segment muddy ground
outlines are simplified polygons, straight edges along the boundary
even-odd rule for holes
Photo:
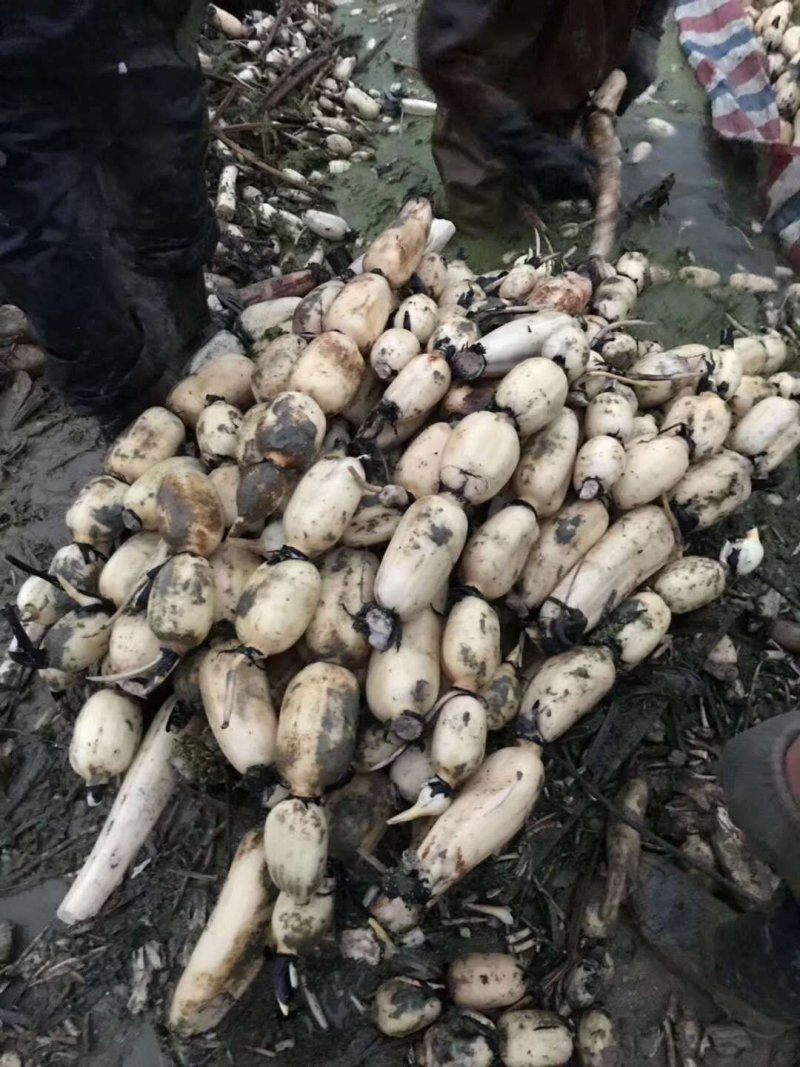
[[[55,908],[101,824],[109,802],[88,810],[66,760],[73,706],[29,684],[21,692],[0,694],[0,913],[17,924],[12,960],[0,970],[0,1052],[17,1051],[25,1065],[71,1064],[150,1067],[163,1063],[349,1067],[405,1063],[409,1046],[380,1039],[367,1017],[370,992],[389,971],[435,976],[442,960],[468,948],[505,948],[505,933],[528,927],[534,944],[526,955],[533,1004],[565,1008],[560,980],[584,949],[575,934],[585,874],[600,861],[605,812],[576,787],[562,764],[550,763],[547,793],[512,854],[484,867],[449,896],[426,921],[429,943],[375,968],[339,964],[331,943],[306,967],[306,978],[329,1022],[326,1034],[304,1006],[288,1021],[278,1016],[268,966],[217,1033],[184,1045],[176,1044],[161,1026],[170,991],[205,919],[240,835],[263,818],[256,802],[219,769],[202,785],[183,784],[130,875],[96,922],[69,929],[55,921]],[[666,844],[649,843],[651,855],[684,843],[688,825],[710,836],[708,813],[693,810],[687,822],[686,782],[691,775],[712,776],[723,740],[758,718],[795,708],[799,673],[793,661],[767,642],[751,612],[765,585],[751,578],[733,584],[721,606],[682,623],[670,657],[618,687],[611,705],[587,720],[554,755],[585,764],[600,792],[611,797],[628,773],[645,774],[653,792],[647,822]],[[675,123],[676,136],[658,142],[645,165],[625,167],[626,203],[673,171],[677,180],[671,200],[656,221],[636,217],[622,237],[672,266],[686,256],[724,271],[740,267],[770,273],[782,260],[767,236],[753,232],[755,167],[712,141],[703,102],[671,34],[662,57],[663,83],[655,103],[637,105],[620,127],[627,149],[649,134],[647,119],[654,114]],[[82,482],[101,469],[101,446],[93,424],[70,416],[46,387],[36,384],[29,396],[13,391],[0,396],[0,549],[44,566],[65,537],[63,514]],[[725,1017],[702,991],[673,976],[643,943],[632,921],[625,920],[608,947],[616,970],[598,998],[617,1020],[628,1063],[672,1067],[665,1017],[678,1004],[697,1015],[714,1039],[704,1062],[713,1067],[733,1062],[744,1067],[797,1067],[800,1051],[794,1034],[770,1041],[719,1028]],[[429,120],[416,120],[378,138],[378,167],[354,166],[338,187],[339,210],[368,236],[387,220],[409,192],[437,190],[428,152]],[[716,552],[725,536],[759,523],[767,552],[763,574],[797,597],[800,538],[797,471],[793,463],[775,486],[757,494],[726,531],[715,531],[698,548]],[[384,88],[397,79],[412,90],[412,6],[355,0],[338,15],[344,32],[361,35],[362,83]],[[652,334],[667,342],[716,340],[729,311],[746,324],[756,323],[757,302],[720,293],[707,296],[672,284],[642,300],[641,313],[659,321]],[[700,669],[706,648],[730,631],[740,649],[744,699],[734,700]],[[490,269],[510,250],[523,251],[532,238],[519,228],[465,245],[475,270]],[[361,920],[356,903],[378,876],[371,867],[347,863],[342,919]],[[509,928],[466,909],[468,900],[509,905],[514,923]],[[409,837],[397,829],[376,852],[390,868],[398,862]],[[559,229],[576,218],[553,211],[547,217],[553,242],[565,248]],[[0,569],[0,602],[11,598],[17,579],[4,563]]]

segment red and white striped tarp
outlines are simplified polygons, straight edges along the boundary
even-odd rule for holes
[[[769,81],[766,54],[744,15],[742,0],[679,0],[676,10],[681,45],[710,101],[714,129],[722,138],[755,142],[764,145],[767,173],[763,189],[770,228],[780,239],[794,269],[800,272],[800,150],[780,142],[780,120],[774,94]]]

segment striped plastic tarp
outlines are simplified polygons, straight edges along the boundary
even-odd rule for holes
[[[780,239],[795,270],[800,270],[800,150],[780,142],[780,119],[773,91],[769,81],[766,54],[744,15],[742,0],[679,0],[676,10],[681,45],[710,101],[714,129],[722,138],[755,142],[764,146],[766,174],[763,190],[766,201],[766,214],[770,227]]]

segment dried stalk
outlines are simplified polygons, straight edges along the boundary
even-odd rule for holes
[[[283,26],[293,6],[291,2],[283,2],[269,31],[264,38],[259,55],[259,60],[262,64],[265,57],[272,47],[279,29]]]
[[[315,200],[330,203],[332,199],[310,184],[294,179],[268,164],[254,153],[240,145],[221,130],[212,130],[212,135],[225,144],[236,155],[245,162],[269,175],[276,184],[281,184],[302,190]]]
[[[271,108],[282,102],[287,96],[315,74],[321,68],[330,62],[333,57],[330,46],[326,44],[316,49],[308,55],[304,57],[286,70],[279,81],[273,86],[261,104],[265,108]]]
[[[221,102],[212,115],[210,121],[211,127],[214,128],[218,126],[223,115],[226,110],[238,93],[241,88],[241,83],[233,80],[230,84]]]

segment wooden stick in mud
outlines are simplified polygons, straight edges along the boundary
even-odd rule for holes
[[[587,146],[597,159],[597,178],[596,183],[597,197],[594,231],[589,254],[606,259],[613,248],[621,191],[621,146],[616,134],[616,112],[627,84],[626,75],[619,69],[613,71],[594,94],[584,126],[584,136]]]

